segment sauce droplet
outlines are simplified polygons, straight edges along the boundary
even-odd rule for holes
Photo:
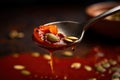
[[[51,60],[50,58],[50,63],[51,71],[54,75],[54,71],[53,62],[53,51],[50,51],[49,49]]]

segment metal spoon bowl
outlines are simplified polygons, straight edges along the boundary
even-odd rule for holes
[[[53,24],[57,25],[58,29],[60,32],[61,33],[65,34],[67,36],[71,35],[79,38],[79,39],[72,43],[65,46],[64,47],[73,45],[74,44],[81,42],[82,39],[86,30],[90,27],[89,26],[93,24],[97,21],[98,21],[103,18],[116,12],[120,11],[120,6],[116,6],[118,7],[115,7],[97,16],[81,24],[79,22],[71,21],[61,21],[53,22],[45,24],[43,25],[48,25]],[[49,48],[47,46],[43,45],[40,46],[43,47],[43,46],[47,48]],[[53,46],[49,47],[50,48],[54,48],[54,49],[57,47],[51,47]],[[59,48],[58,46],[57,48]]]

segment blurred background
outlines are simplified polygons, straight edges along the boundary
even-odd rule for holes
[[[61,6],[65,5],[63,6],[72,5],[77,6],[75,5],[79,6],[88,5],[95,3],[109,1],[120,1],[118,0],[1,0],[0,3],[3,7],[19,6],[29,6],[27,5],[32,6],[32,5],[34,6],[38,5],[36,6],[45,6],[43,7],[48,6]]]
[[[32,40],[32,34],[34,27],[36,27],[42,24],[43,24],[54,21],[68,20],[77,21],[81,23],[88,19],[89,18],[85,11],[87,7],[93,4],[101,2],[107,2],[112,1],[117,2],[120,0],[1,0],[0,3],[0,55],[6,55],[12,53],[25,52],[38,51],[43,53],[47,52],[45,50],[36,46]],[[98,34],[90,31],[87,31],[84,38],[79,47],[83,50],[83,49],[88,50],[88,47],[92,45],[110,44],[114,45],[118,44],[117,40],[110,41],[113,39],[107,37],[103,35]],[[15,35],[19,33],[20,35],[16,37]]]

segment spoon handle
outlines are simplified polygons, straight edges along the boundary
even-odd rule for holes
[[[84,25],[84,30],[87,30],[89,26],[97,21],[98,21],[103,18],[116,12],[120,11],[120,5],[118,6],[113,8],[95,17],[91,19],[87,22],[88,23]]]

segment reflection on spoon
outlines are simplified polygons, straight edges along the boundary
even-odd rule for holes
[[[50,45],[38,43],[41,41],[38,40],[38,36],[34,35],[36,31],[34,30],[33,36],[35,40],[36,38],[35,42],[36,40],[37,42],[39,45],[39,46],[47,48],[51,48],[56,49],[63,47],[61,48],[66,47],[67,47],[80,42],[82,39],[85,32],[89,27],[91,25],[97,21],[98,21],[103,18],[116,12],[120,11],[120,6],[116,6],[118,7],[115,7],[97,16],[93,18],[88,21],[85,22],[81,24],[79,22],[71,21],[60,21],[48,23],[43,25],[44,26],[54,25],[57,26],[57,27],[59,31],[59,33],[61,33],[66,36],[73,36],[79,38],[77,40],[69,44],[65,45],[64,43],[60,45]],[[40,38],[40,35],[39,36]]]

